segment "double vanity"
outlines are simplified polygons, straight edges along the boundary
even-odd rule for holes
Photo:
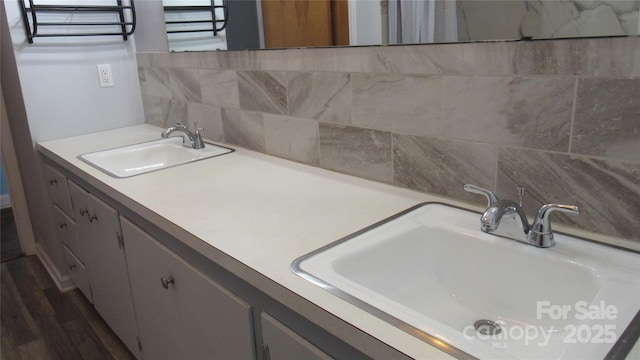
[[[236,359],[337,358],[625,358],[640,334],[640,255],[557,233],[554,246],[540,248],[480,231],[480,214],[463,209],[467,205],[388,185],[347,176],[238,148],[205,143],[202,149],[187,147],[186,136],[160,139],[161,129],[147,124],[37,144],[44,164],[71,278],[137,358],[232,358]]]

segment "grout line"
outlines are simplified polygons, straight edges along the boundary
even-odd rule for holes
[[[574,90],[571,117],[570,125],[569,140],[568,151],[567,149],[568,154],[571,154],[572,152],[574,133],[575,116],[577,99],[577,95],[579,78],[577,76],[574,81]]]

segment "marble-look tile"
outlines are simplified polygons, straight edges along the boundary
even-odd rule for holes
[[[244,147],[255,151],[264,152],[266,148],[265,143],[265,135],[263,115],[264,114],[257,112],[229,109],[222,108],[222,122],[224,137],[224,141],[228,143]]]
[[[463,188],[464,184],[471,183],[489,189],[494,188],[497,159],[497,147],[493,145],[424,137],[409,135],[393,134],[393,152],[394,184],[422,191],[440,195],[476,204],[486,204],[486,200],[482,197],[467,193]]]
[[[164,126],[164,120],[162,102],[163,99],[155,96],[143,94],[142,97],[142,102],[144,111],[145,119],[145,123],[162,127]]]
[[[608,77],[629,76],[632,67],[633,57],[632,46],[634,38],[623,38],[595,39],[567,39],[548,41],[550,40],[512,43],[515,49],[514,62],[516,74],[523,75],[574,75]]]
[[[494,76],[480,77],[469,77],[451,76],[443,78],[443,106],[442,115],[444,136],[452,138],[508,145],[564,151],[568,150],[575,79],[562,77],[551,78],[498,77]]]
[[[172,53],[166,52],[157,52],[155,53],[149,53],[148,52],[149,56],[150,65],[154,67],[170,68],[172,66],[171,61]]]
[[[240,105],[241,109],[258,111],[277,114],[286,115],[288,110],[286,88],[286,73],[282,72],[252,71],[238,71],[238,86]]]
[[[319,123],[320,164],[321,167],[369,179],[388,183],[392,182],[391,133],[381,131],[324,123]]]
[[[266,152],[272,154],[313,165],[317,165],[319,161],[318,122],[313,120],[278,115],[264,114],[264,124]]]
[[[297,72],[290,73],[287,85],[287,92],[289,108],[289,115],[302,118],[318,120],[326,122],[343,123],[349,123],[351,112],[351,101],[350,78],[348,73],[318,72]]]
[[[138,67],[142,67],[151,66],[150,54],[145,52],[137,52],[136,55],[136,62]]]
[[[162,99],[162,110],[164,121],[163,120],[164,126],[162,127],[166,127],[174,125],[179,122],[181,123],[185,123],[187,118],[187,102],[182,100],[176,100],[174,99],[170,100]]]
[[[222,69],[214,70],[204,69],[199,71],[201,82],[202,102],[205,104],[238,109],[240,106],[237,75],[236,71]]]
[[[351,77],[352,99],[352,112],[351,123],[359,126],[397,132],[419,134],[437,134],[440,130],[441,78],[436,76],[410,76],[398,74],[363,74],[353,73]]]
[[[187,119],[186,124],[190,129],[194,129],[197,127],[205,129],[202,134],[203,138],[215,141],[224,141],[221,107],[211,106],[193,102],[187,102]]]
[[[376,68],[384,68],[387,72],[411,74],[474,74],[475,52],[474,47],[467,44],[421,44],[419,45],[397,45],[373,48],[376,54]]]
[[[558,214],[553,216],[553,221],[565,223],[589,231],[636,241],[640,241],[640,175],[640,165],[629,163],[596,159],[587,157],[520,149],[500,149],[497,184],[497,193],[499,197],[517,199],[516,185],[527,188],[524,200],[525,211],[529,214],[535,214],[542,203],[553,203],[576,205],[580,208],[580,216],[570,216]]]
[[[172,94],[170,80],[169,70],[167,68],[151,67],[144,67],[144,77],[145,83],[143,87],[140,87],[145,89],[147,95],[165,98],[166,99],[172,99]]]
[[[516,62],[514,61],[516,52],[516,45],[514,41],[506,42],[479,42],[471,44],[464,44],[467,46],[473,46],[475,49],[475,65],[473,70],[475,75],[512,75],[516,74]]]
[[[170,86],[172,94],[172,98],[178,100],[198,102],[202,102],[200,79],[197,69],[177,68],[169,69]]]
[[[602,156],[610,158],[640,162],[640,78],[630,79],[591,79],[579,79],[577,93],[571,152],[585,154]]]

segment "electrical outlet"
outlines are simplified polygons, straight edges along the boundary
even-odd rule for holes
[[[99,82],[100,87],[104,88],[105,87],[113,87],[114,83],[110,64],[99,64],[101,65],[97,65],[97,67]]]

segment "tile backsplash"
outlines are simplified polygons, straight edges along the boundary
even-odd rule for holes
[[[164,127],[179,121],[201,125],[210,139],[365,178],[443,196],[481,206],[485,199],[462,191],[463,184],[470,183],[495,190],[499,197],[517,199],[517,186],[526,187],[525,208],[530,215],[543,203],[553,202],[579,205],[582,213],[576,217],[558,215],[556,221],[588,231],[632,241],[624,245],[640,250],[640,37],[400,46],[177,53],[137,53],[146,122]]]

